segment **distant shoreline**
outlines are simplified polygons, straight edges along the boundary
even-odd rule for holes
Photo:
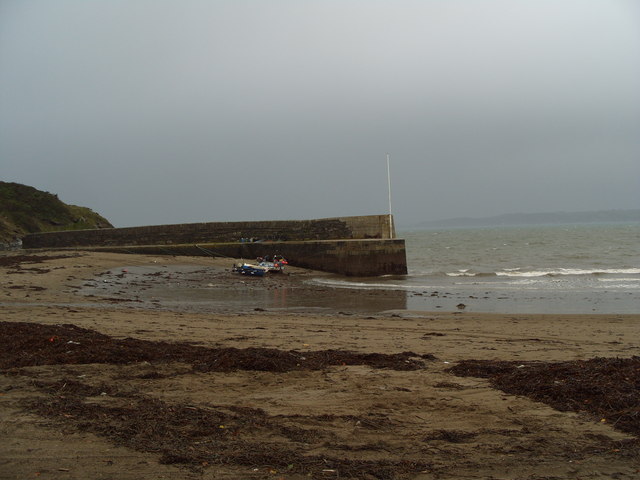
[[[398,227],[402,230],[418,229],[447,228],[493,227],[508,226],[540,226],[594,224],[605,224],[636,223],[640,222],[640,209],[632,210],[618,210],[571,212],[523,213],[506,214],[495,216],[475,218],[467,217],[462,217],[429,221],[422,222],[415,224]]]

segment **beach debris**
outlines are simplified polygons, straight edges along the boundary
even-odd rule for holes
[[[424,442],[428,442],[432,441],[437,440],[443,441],[451,443],[462,443],[470,440],[477,436],[478,432],[471,432],[456,430],[449,430],[441,429],[431,433],[424,438],[423,439]]]
[[[439,382],[434,385],[435,388],[451,389],[456,390],[462,390],[466,388],[462,385],[456,383],[450,382]]]
[[[422,339],[423,338],[434,336],[441,337],[446,335],[446,334],[439,332],[429,332],[424,334],[423,335]]]

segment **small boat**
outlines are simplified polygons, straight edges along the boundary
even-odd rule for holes
[[[281,273],[283,269],[282,265],[278,263],[262,261],[258,265],[262,267],[266,268],[269,273]]]
[[[268,256],[263,258],[262,256],[257,258],[258,265],[267,268],[268,272],[275,273],[279,273],[283,272],[285,265],[289,265],[288,264],[287,260],[280,255],[275,255],[272,257]]]
[[[257,276],[262,277],[268,272],[268,268],[264,267],[264,266],[245,263],[239,263],[233,266],[233,271],[239,273],[243,275],[253,276]]]

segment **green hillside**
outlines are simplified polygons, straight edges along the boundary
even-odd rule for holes
[[[32,187],[16,183],[0,182],[0,242],[5,243],[13,241],[16,237],[20,238],[27,233],[45,232],[49,231],[106,228],[113,228],[110,222],[89,208],[66,204],[58,199],[57,195],[42,191]]]

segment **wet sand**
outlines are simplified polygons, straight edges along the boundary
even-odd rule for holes
[[[605,357],[630,358],[640,353],[639,315],[537,315],[407,311],[401,297],[377,291],[347,292],[308,284],[305,280],[318,273],[291,268],[288,275],[260,279],[246,278],[230,272],[231,260],[219,259],[83,253],[56,259],[53,251],[49,259],[0,257],[0,310],[3,322],[24,322],[45,325],[69,324],[98,332],[116,340],[128,338],[157,342],[181,342],[202,348],[268,348],[280,352],[348,351],[362,354],[411,352],[418,357],[435,356],[415,371],[348,363],[280,372],[264,370],[200,371],[180,360],[35,365],[2,369],[0,390],[0,478],[177,478],[346,478],[396,478],[638,478],[640,463],[632,434],[617,429],[612,421],[585,413],[561,412],[547,405],[493,388],[488,379],[454,375],[448,369],[465,360],[560,362]],[[274,460],[275,456],[220,456],[220,442],[197,462],[188,462],[141,442],[133,443],[88,426],[112,424],[112,432],[120,428],[106,412],[141,416],[140,405],[153,405],[159,416],[181,418],[182,428],[206,432],[187,448],[201,452],[210,435],[229,430],[240,451],[265,449],[291,458],[290,463]],[[155,438],[144,422],[135,426],[139,438]],[[97,412],[94,418],[71,408],[71,400]],[[33,407],[36,400],[61,408],[57,413]],[[315,464],[304,467],[303,458],[324,458],[326,468]],[[189,296],[204,286],[211,296],[204,298]],[[83,385],[82,394],[64,390],[77,382]],[[195,425],[185,412],[200,414]]]

